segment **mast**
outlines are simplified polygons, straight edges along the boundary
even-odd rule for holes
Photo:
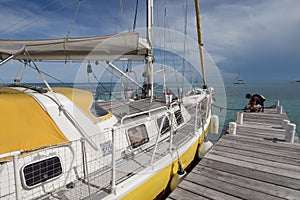
[[[203,87],[205,89],[207,88],[206,79],[206,77],[204,65],[204,59],[203,46],[202,33],[200,19],[200,13],[199,0],[195,0],[194,2],[195,2],[196,17],[197,25],[197,29],[198,41],[200,53],[201,67],[202,71],[203,83],[204,84]]]
[[[147,3],[147,39],[150,46],[150,49],[148,50],[148,54],[146,58],[146,82],[144,85],[144,92],[146,93],[145,96],[151,97],[152,100],[153,98],[153,64],[154,60],[153,55],[153,42],[152,44],[153,36],[152,30],[153,24],[153,0],[148,0]]]

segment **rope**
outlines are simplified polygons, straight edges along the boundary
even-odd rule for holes
[[[229,110],[240,111],[245,109],[235,108],[229,108],[220,106],[213,104],[212,105],[212,106],[220,109],[220,113],[222,110]]]
[[[241,111],[244,110],[243,111],[246,109],[242,108],[243,109],[240,108],[229,108],[220,106],[213,104],[212,105],[213,107],[218,108],[219,108],[221,113],[222,110],[230,110],[237,111]],[[276,108],[276,105],[271,105],[273,106],[266,106],[263,108],[272,109]]]

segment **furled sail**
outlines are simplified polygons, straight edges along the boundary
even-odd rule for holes
[[[65,61],[74,60],[105,60],[109,61],[114,60],[143,60],[150,47],[146,40],[139,38],[139,34],[134,32],[130,32],[128,33],[124,33],[113,35],[89,37],[73,38],[46,39],[44,40],[0,40],[0,59],[3,60],[13,55],[14,59],[37,60],[61,60]]]

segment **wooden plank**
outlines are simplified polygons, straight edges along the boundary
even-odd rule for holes
[[[168,198],[165,199],[170,200],[180,200],[184,199],[195,200],[205,200],[210,199],[205,197],[204,197],[198,194],[192,192],[188,190],[183,189],[179,187],[177,187],[176,190],[176,192],[171,193]]]
[[[254,132],[263,132],[261,131],[272,132],[270,133],[275,134],[284,135],[285,134],[285,130],[283,129],[275,128],[271,127],[257,126],[248,126],[245,124],[241,125],[243,126],[238,126],[237,128],[238,132],[248,131],[250,130]]]
[[[268,140],[278,139],[279,140],[284,140],[284,135],[280,135],[271,133],[272,132],[266,133],[250,131],[250,130],[248,131],[238,132],[239,135],[245,136],[251,138],[258,138]]]
[[[228,182],[221,181],[217,179],[205,176],[201,173],[202,174],[194,173],[193,171],[185,178],[189,181],[215,190],[216,191],[224,193],[233,197],[231,198],[235,197],[245,199],[258,199],[271,200],[280,199],[278,197],[260,192],[256,191],[240,186],[239,183],[228,184]],[[210,197],[218,199],[223,199],[214,196],[210,196]]]
[[[298,143],[298,136],[295,137],[295,143],[288,143],[284,141],[285,131],[281,126],[282,119],[288,119],[286,113],[280,114],[274,109],[266,109],[264,113],[244,113],[244,123],[237,126],[237,135],[233,136],[228,134],[224,135],[214,146],[210,151],[198,164],[182,182],[179,186],[180,192],[184,191],[199,195],[199,198],[205,197],[211,199],[262,199],[266,200],[271,199],[298,199],[300,195],[300,143]],[[179,199],[181,199],[180,193],[177,193]],[[183,199],[189,199],[188,195]]]
[[[218,143],[227,142],[235,143],[237,144],[241,144],[256,145],[261,147],[268,146],[266,147],[271,148],[274,150],[279,150],[295,152],[299,153],[300,151],[300,143],[293,143],[293,144],[286,142],[275,141],[263,139],[264,138],[254,138],[251,140],[250,141],[248,137],[240,136],[238,137],[230,135],[226,135],[222,137],[222,140],[219,140]]]
[[[273,125],[275,126],[268,124],[260,124],[256,122],[246,122],[241,125],[243,127],[247,127],[253,129],[251,128],[256,128],[256,127],[260,129],[271,129],[269,128],[278,129],[276,130],[284,132],[286,131],[282,128],[281,123],[277,125]]]
[[[292,178],[300,179],[300,173],[294,171],[290,171],[280,168],[276,166],[268,166],[261,164],[254,163],[250,161],[241,160],[237,160],[232,158],[219,156],[220,155],[208,154],[207,157],[209,159],[219,161],[230,164],[231,163],[236,163],[234,164],[242,167],[260,171],[266,172],[274,174],[280,174],[283,176],[284,176]]]
[[[255,157],[272,161],[278,161],[282,163],[286,163],[287,164],[300,166],[300,159],[296,159],[292,157],[289,158],[285,156],[280,156],[273,154],[268,154],[258,149],[257,151],[249,151],[241,149],[233,148],[232,147],[216,145],[214,148],[214,150],[226,152],[230,153],[235,154],[243,155],[251,157]]]
[[[235,200],[240,199],[222,192],[218,191],[217,191],[213,188],[212,190],[212,188],[201,185],[197,182],[197,183],[193,181],[190,181],[191,179],[189,178],[187,178],[182,181],[186,182],[184,184],[180,184],[178,188],[183,189],[187,191],[190,191],[191,193],[199,195],[202,198],[217,199],[228,200]],[[192,172],[189,176],[193,176]],[[193,180],[193,177],[191,177],[192,179]],[[184,199],[183,197],[182,199]]]
[[[257,145],[256,148],[252,148],[254,147],[250,146],[254,144],[242,143],[243,142],[238,143],[235,143],[231,141],[221,141],[221,142],[217,144],[220,146],[233,147],[233,144],[235,149],[239,149],[254,152],[259,152],[276,156],[281,157],[281,156],[284,157],[293,158],[299,160],[299,155],[298,157],[299,152],[296,152],[291,150],[283,149],[279,149],[270,145],[264,144],[266,145]]]
[[[233,174],[246,177],[250,177],[255,180],[261,181],[289,188],[297,190],[300,190],[300,180],[298,179],[283,176],[279,174],[273,174],[268,172],[260,171],[255,169],[249,168],[244,168],[233,163],[225,163],[220,161],[212,160],[205,158],[193,169],[193,171],[197,171],[198,169],[201,173],[202,167],[205,167],[215,169],[219,171],[222,171]]]
[[[237,184],[242,187],[246,188],[271,195],[275,195],[275,196],[287,199],[294,199],[292,198],[299,196],[300,198],[300,191],[298,190],[288,188],[274,184],[267,183],[262,181],[255,180],[250,177],[241,176],[222,171],[219,171],[214,169],[202,167],[202,168],[192,172],[197,173],[201,175],[201,176],[205,176],[225,182],[229,184]]]
[[[251,157],[238,154],[234,154],[226,152],[212,150],[211,152],[210,150],[210,155],[214,155],[219,156],[225,158],[225,157],[228,158],[233,159],[237,161],[243,161],[248,163],[251,164],[251,163],[261,165],[267,167],[275,167],[276,165],[276,169],[287,170],[290,175],[291,172],[295,172],[300,174],[300,168],[299,166],[291,165],[277,161],[272,161],[255,157]],[[300,180],[300,175],[299,178]]]

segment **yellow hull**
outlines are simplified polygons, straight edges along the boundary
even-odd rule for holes
[[[174,162],[167,166],[152,177],[144,183],[134,190],[126,195],[122,198],[120,198],[124,200],[143,199],[153,199],[159,195],[162,192],[167,189],[169,183],[173,175],[177,173],[178,169],[178,160],[175,160]],[[197,152],[198,146],[203,143],[205,135],[206,135],[208,130],[206,130],[204,134],[202,134],[199,138],[185,153],[180,156],[180,160],[183,168],[186,169],[191,163],[194,159]]]

